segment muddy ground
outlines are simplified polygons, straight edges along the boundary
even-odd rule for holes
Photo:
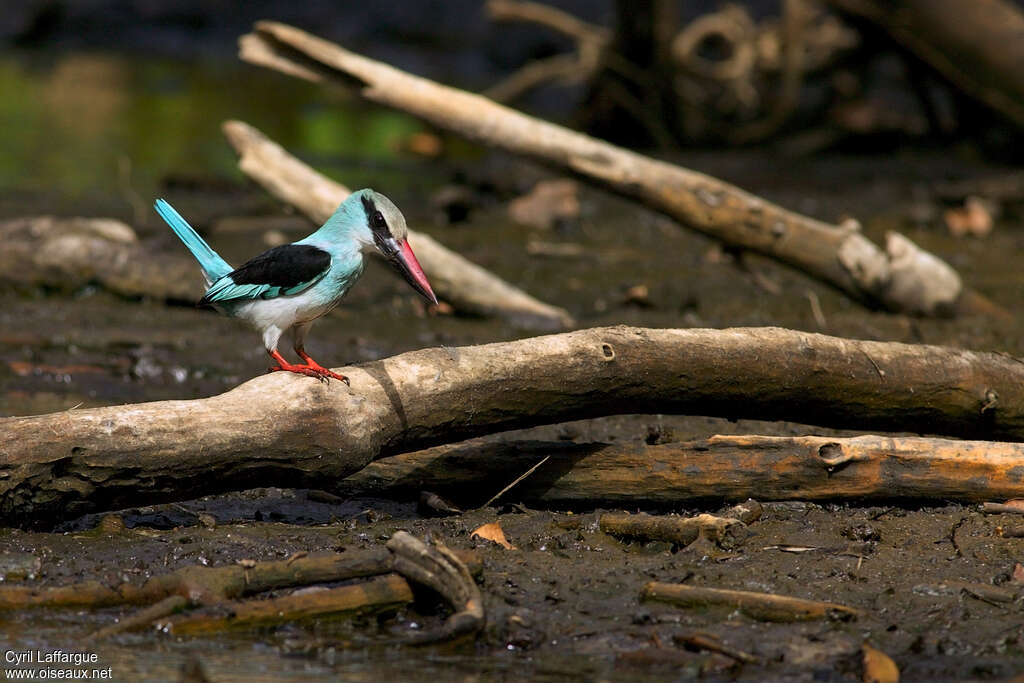
[[[932,506],[766,503],[764,516],[735,549],[694,551],[662,543],[622,542],[597,530],[598,510],[542,510],[520,505],[514,488],[495,506],[445,518],[422,517],[413,500],[326,496],[308,492],[267,488],[121,512],[126,530],[97,529],[99,515],[68,521],[52,534],[0,529],[0,562],[40,561],[31,584],[58,585],[80,580],[135,581],[191,564],[226,565],[245,559],[282,559],[298,551],[361,549],[381,544],[396,529],[439,535],[455,548],[478,548],[488,626],[475,643],[417,650],[390,645],[400,634],[438,624],[445,609],[427,594],[399,612],[354,620],[323,619],[205,638],[178,638],[155,632],[132,633],[84,646],[83,638],[132,610],[40,610],[0,615],[0,649],[94,651],[117,680],[176,680],[185,664],[196,659],[210,680],[385,679],[621,679],[860,680],[862,642],[889,653],[907,680],[1000,680],[1024,671],[1022,602],[1002,603],[940,588],[945,581],[966,581],[1014,588],[1013,567],[1024,560],[1024,539],[999,537],[997,527],[1024,524],[1021,516],[984,515],[976,508],[938,500]],[[429,205],[429,193],[412,182],[390,192],[414,225],[541,298],[568,308],[582,327],[619,323],[673,328],[775,325],[858,338],[952,345],[1024,356],[1020,323],[983,317],[954,320],[923,320],[868,311],[815,282],[759,258],[737,257],[653,214],[594,190],[584,190],[580,222],[545,232],[514,225],[505,217],[503,195],[472,190],[480,200],[467,222],[448,226]],[[6,287],[0,290],[0,415],[22,415],[83,407],[216,394],[265,370],[267,360],[254,332],[208,311],[144,300],[131,302],[93,288],[72,292]],[[954,239],[937,220],[943,207],[928,195],[938,181],[1000,172],[962,155],[926,152],[904,157],[843,157],[783,162],[770,153],[693,154],[681,160],[801,211],[832,220],[845,214],[859,216],[873,240],[895,228],[952,263],[970,285],[1015,313],[1024,285],[1017,259],[1024,236],[1011,205],[986,239]],[[360,362],[419,347],[478,343],[533,335],[501,321],[424,314],[403,282],[373,263],[341,309],[316,325],[307,347],[325,365]],[[267,225],[298,238],[308,227],[244,184],[227,182],[214,188],[166,188],[166,196],[210,234],[210,242],[235,263],[261,250]],[[682,609],[639,602],[640,587],[651,580],[770,592],[837,602],[864,611],[859,620],[766,624],[726,609]],[[696,439],[717,433],[836,434],[815,426],[660,415],[629,416],[550,426],[494,437],[633,443]],[[673,637],[696,632],[710,634],[758,659],[754,664],[682,648]],[[502,160],[471,166],[468,177],[492,177],[505,189],[535,172]],[[155,251],[183,248],[153,218],[134,223]],[[528,241],[580,244],[581,256],[546,259],[526,253]],[[473,528],[498,520],[515,551],[469,537]],[[0,203],[4,217],[23,212],[30,197]],[[463,507],[480,499],[474,490],[451,501]],[[648,286],[646,301],[626,294],[636,285]],[[213,516],[216,527],[198,525],[199,511]],[[672,512],[691,513],[699,511],[683,499]],[[429,173],[432,166],[424,165],[389,173]],[[323,482],[325,491],[340,491],[338,482]]]

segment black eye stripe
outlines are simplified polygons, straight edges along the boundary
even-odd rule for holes
[[[381,212],[377,208],[372,199],[364,194],[361,199],[366,215],[368,225],[374,233],[376,238],[377,233],[381,233],[384,236],[390,236],[390,230],[386,220]]]

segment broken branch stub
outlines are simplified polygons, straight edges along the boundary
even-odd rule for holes
[[[790,421],[840,428],[935,433],[974,438],[1024,440],[1024,363],[1004,355],[932,346],[852,340],[775,328],[699,329],[648,329],[619,326],[461,348],[430,348],[339,370],[352,382],[324,384],[281,372],[260,376],[216,397],[88,409],[0,420],[0,512],[5,523],[39,526],[92,511],[174,500],[262,485],[321,488],[359,470],[376,458],[511,429],[612,414],[635,413],[685,414]],[[545,476],[546,465],[524,480],[521,487]]]
[[[445,247],[428,235],[410,230],[410,240],[424,269],[428,273],[436,293],[460,311],[476,314],[501,316],[523,327],[544,330],[556,330],[570,327],[575,323],[567,311],[540,301]],[[296,207],[316,224],[324,223],[351,192],[348,188],[324,176],[293,156],[258,130],[241,121],[228,121],[223,124],[223,132],[239,155],[239,168],[275,197]]]
[[[987,310],[979,294],[965,291],[954,271],[937,257],[900,260],[888,248],[885,252],[853,228],[834,225],[789,211],[713,177],[650,158],[524,114],[474,94],[418,77],[356,54],[293,27],[273,22],[258,22],[255,32],[240,39],[240,56],[244,60],[317,82],[332,82],[347,86],[356,85],[367,99],[408,112],[481,143],[540,160],[572,172],[659,211],[692,228],[732,246],[760,253],[793,267],[836,288],[868,306],[921,315],[946,315],[960,308]],[[910,242],[903,237],[899,252]]]

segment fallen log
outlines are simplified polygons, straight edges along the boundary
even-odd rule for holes
[[[868,19],[890,34],[892,38],[931,66],[961,91],[992,108],[1019,126],[1024,126],[1024,71],[1020,68],[1024,60],[1024,14],[1016,3],[1006,0],[828,0],[829,4],[851,14]]]
[[[140,244],[134,229],[120,221],[104,218],[61,218],[49,216],[19,218],[0,222],[0,241],[5,246],[0,252],[0,281],[15,285],[39,286],[71,292],[91,284],[97,284],[114,293],[129,297],[154,297],[177,301],[197,301],[202,294],[201,282],[194,259],[183,255],[155,254]]]
[[[611,327],[471,347],[426,349],[343,369],[352,384],[324,384],[281,372],[260,376],[216,397],[77,410],[0,420],[0,513],[5,524],[39,526],[92,511],[191,498],[206,494],[263,485],[323,488],[381,457],[510,429],[622,413],[661,413],[786,420],[840,428],[920,432],[978,438],[1024,440],[1024,364],[1010,356],[932,346],[851,340],[776,328],[663,330]],[[959,479],[951,492],[970,492],[983,484]],[[1016,446],[1003,445],[992,461],[1013,459]],[[1019,495],[985,490],[985,498]],[[542,467],[520,485],[527,485],[546,470]],[[762,497],[761,489],[738,495]]]
[[[964,289],[959,276],[946,262],[919,248],[899,233],[889,233],[884,251],[862,235],[855,221],[834,225],[789,211],[712,177],[647,157],[521,113],[476,95],[429,81],[356,54],[290,26],[273,22],[258,22],[255,32],[240,38],[240,56],[244,60],[316,82],[327,82],[358,87],[365,98],[408,112],[473,140],[553,164],[644,204],[729,245],[766,255],[815,277],[870,307],[924,315],[947,315],[958,311],[992,311],[993,306],[977,293]]]
[[[485,500],[488,492],[542,456],[550,459],[515,488],[514,500],[543,507],[604,505],[631,508],[642,506],[669,508],[683,503],[729,501],[755,496],[763,500],[858,501],[871,500],[945,500],[977,503],[993,497],[1024,497],[1024,481],[1017,473],[1024,471],[1024,444],[908,437],[863,436],[846,438],[812,436],[784,437],[742,436],[715,436],[705,440],[649,446],[523,442],[494,443],[477,440],[379,459],[341,482],[337,488],[339,494],[413,499],[422,489],[434,490],[466,508]],[[1024,513],[1024,509],[987,503],[984,511]]]
[[[783,622],[808,620],[830,617],[848,619],[857,617],[860,613],[855,609],[839,604],[757,592],[722,589],[656,582],[648,582],[642,589],[641,600],[667,603],[681,607],[727,606],[738,609],[746,615],[757,620]]]
[[[458,310],[474,314],[502,316],[521,326],[533,329],[555,330],[570,327],[574,324],[572,317],[563,309],[541,302],[482,268],[451,251],[428,235],[410,229],[410,240],[437,294]],[[256,129],[241,121],[228,121],[223,124],[224,134],[239,155],[239,168],[277,198],[296,207],[317,225],[323,223],[350,193],[348,188],[322,175],[287,152]]]

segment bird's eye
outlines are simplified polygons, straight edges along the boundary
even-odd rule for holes
[[[380,211],[376,211],[373,215],[371,221],[371,226],[375,229],[382,229],[387,227],[385,219],[383,215]]]

